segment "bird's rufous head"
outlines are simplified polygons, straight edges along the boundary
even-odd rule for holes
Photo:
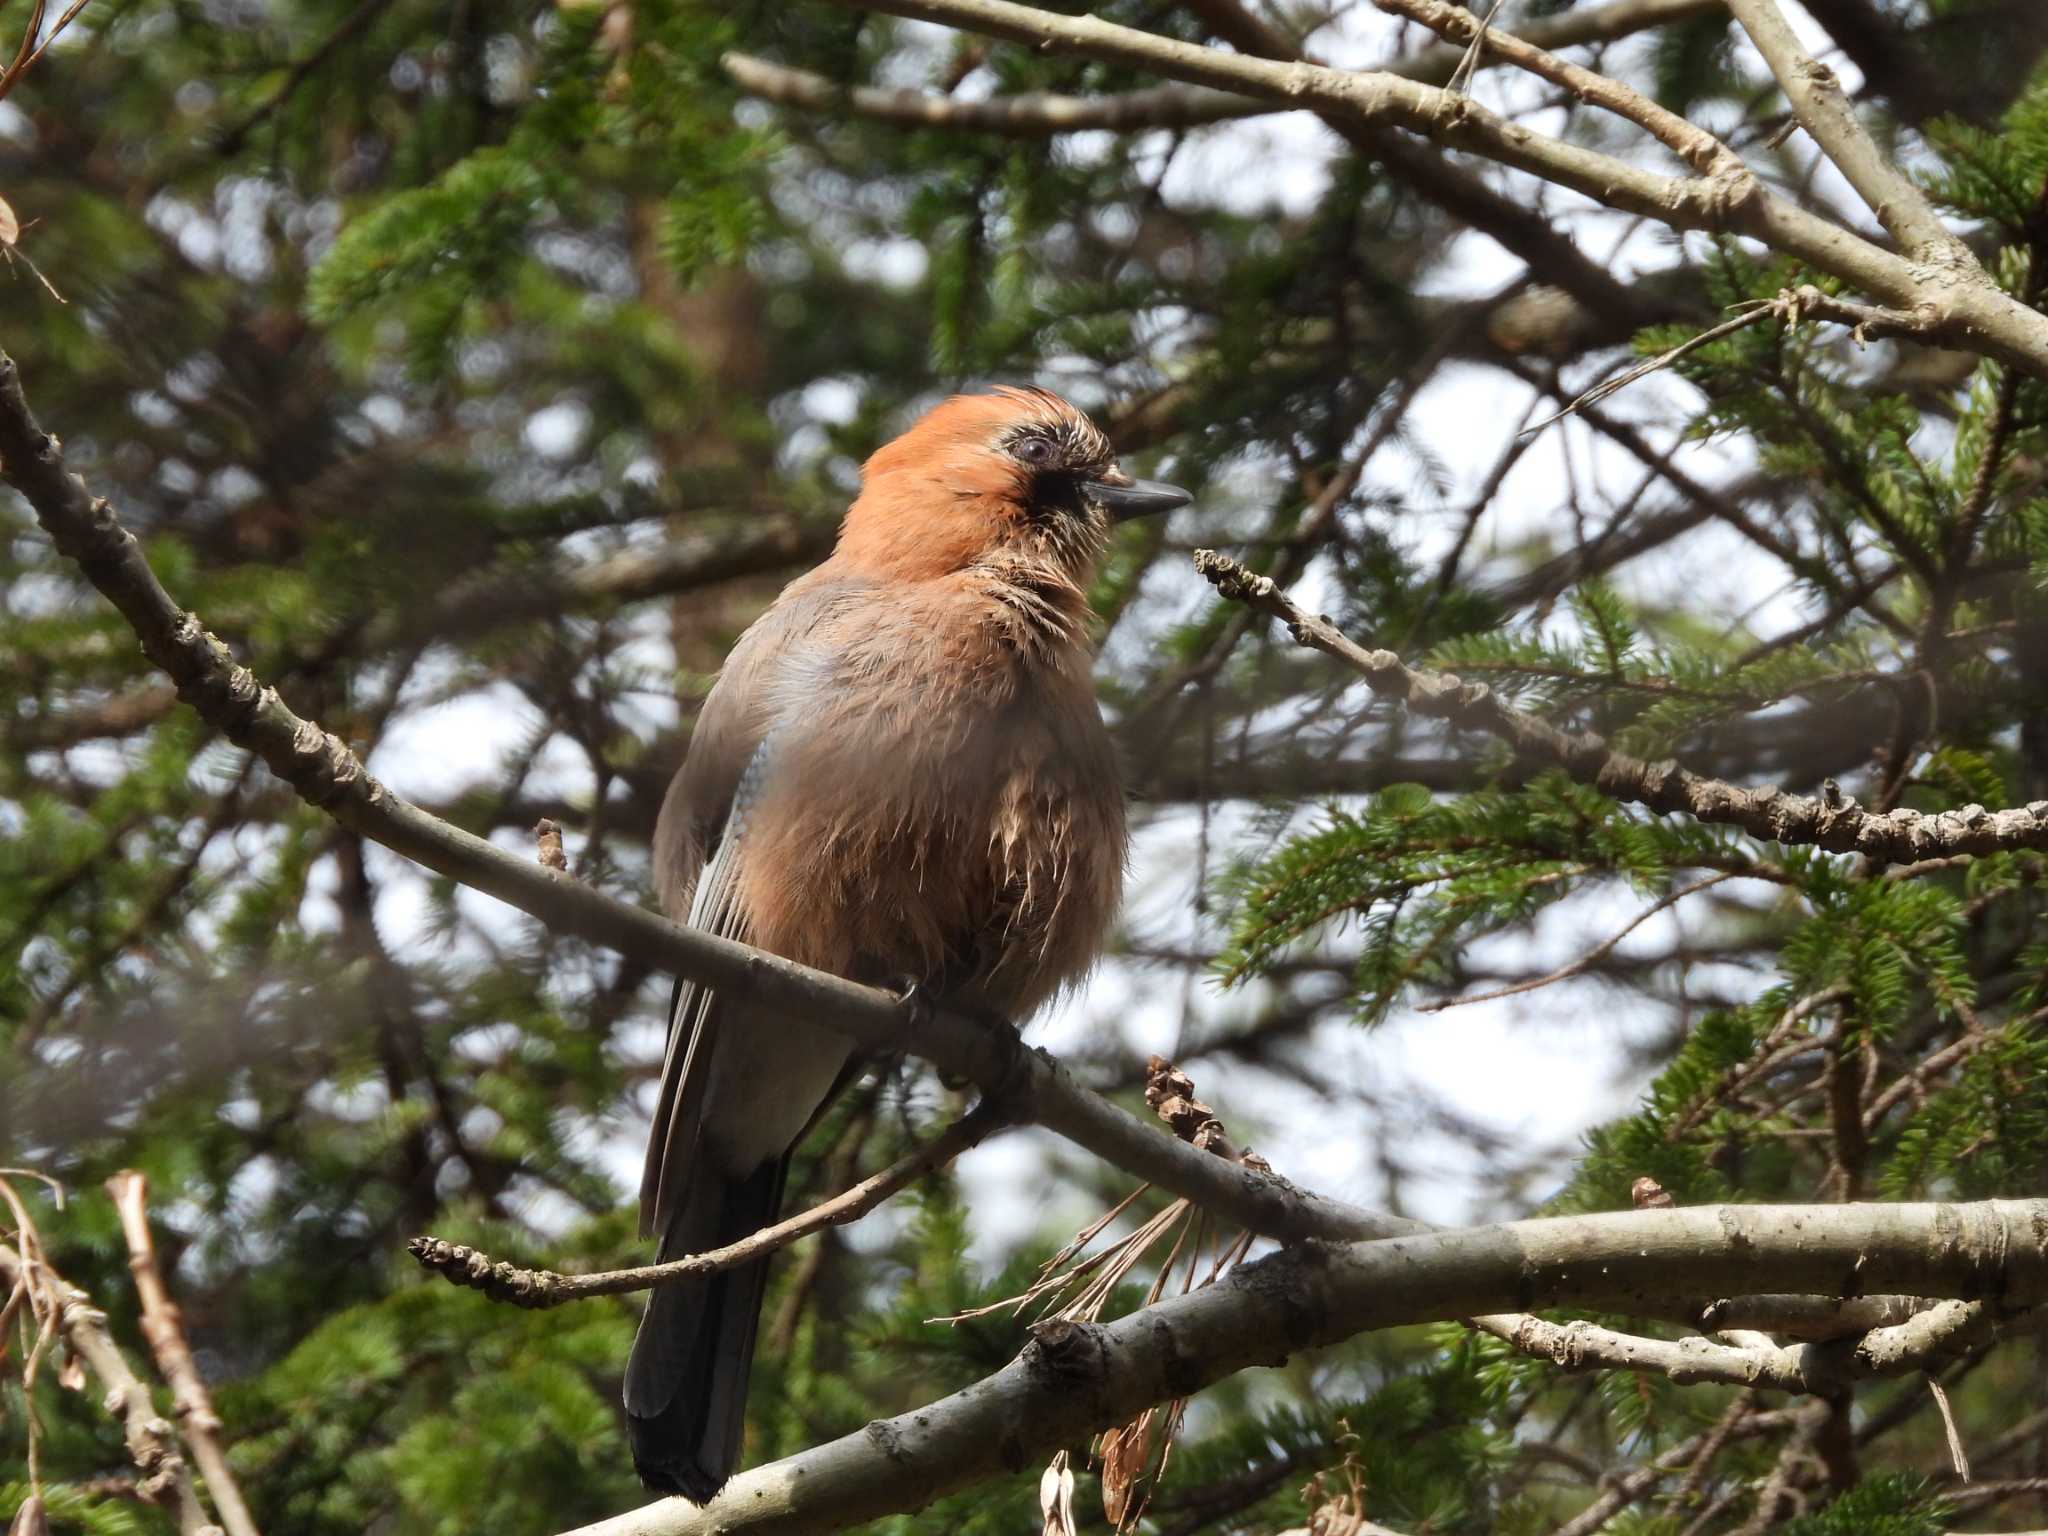
[[[1115,521],[1171,510],[1192,500],[1178,487],[1135,480],[1119,468],[1112,444],[1085,414],[1057,395],[1038,389],[1003,387],[987,393],[948,398],[871,456],[863,467],[863,492],[848,512],[839,543],[840,557],[903,577],[934,577],[979,566],[1026,565],[1055,568],[1072,581],[1084,579]]]

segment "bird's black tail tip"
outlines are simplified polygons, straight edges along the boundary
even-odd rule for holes
[[[728,1482],[728,1474],[714,1474],[692,1459],[676,1462],[644,1459],[636,1454],[634,1461],[635,1469],[644,1487],[653,1492],[682,1497],[700,1506],[710,1503]]]

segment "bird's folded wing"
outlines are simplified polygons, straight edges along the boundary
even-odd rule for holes
[[[666,1234],[683,1188],[689,1161],[695,1151],[718,1033],[716,993],[701,984],[678,977],[674,994],[659,1093],[643,1176],[640,1216],[641,1236]],[[690,927],[742,942],[749,938],[738,900],[739,871],[744,857],[747,815],[769,762],[770,740],[763,740],[752,754],[736,788],[723,828],[699,877],[686,923]]]

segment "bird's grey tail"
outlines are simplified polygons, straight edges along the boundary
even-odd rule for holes
[[[671,1282],[653,1290],[626,1367],[624,1395],[633,1459],[642,1482],[652,1490],[679,1494],[701,1505],[713,1498],[735,1469],[743,1436],[747,1387],[768,1266],[766,1257],[710,1276]],[[683,1198],[659,1247],[662,1261],[732,1243],[775,1221],[787,1167],[787,1157],[766,1162],[745,1179],[724,1179],[701,1165],[691,1172]]]

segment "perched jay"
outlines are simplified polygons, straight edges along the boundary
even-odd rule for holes
[[[1121,473],[1109,442],[1079,410],[1043,390],[1009,389],[949,399],[871,457],[831,558],[791,585],[738,642],[703,708],[656,825],[653,878],[666,909],[681,921],[846,977],[881,985],[915,984],[950,1002],[1022,1020],[1091,967],[1119,900],[1127,840],[1121,787],[1092,686],[1086,591],[1114,520],[1183,506],[1188,493]],[[789,1155],[848,1067],[849,1043],[819,1022],[742,1008],[686,981],[677,988],[641,1196],[641,1222],[664,1260],[728,1244],[776,1220]],[[746,1389],[767,1268],[766,1260],[654,1290],[628,1362],[624,1394],[636,1467],[648,1486],[706,1502],[729,1478],[740,1452]]]

